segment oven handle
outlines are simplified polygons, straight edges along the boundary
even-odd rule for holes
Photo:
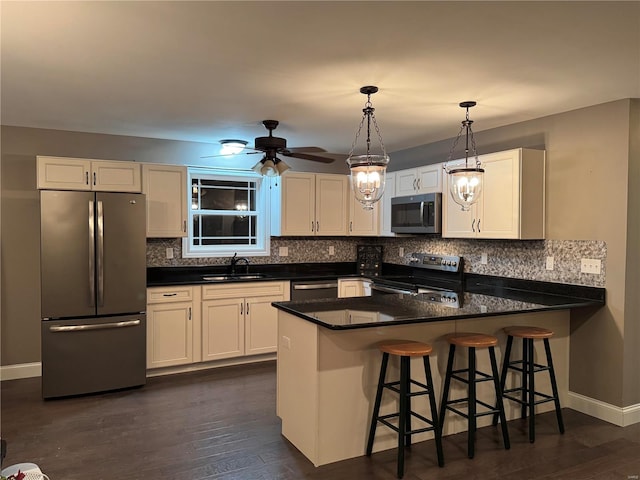
[[[332,283],[327,283],[297,284],[293,284],[292,286],[294,290],[312,290],[332,288],[338,288],[338,282],[334,282]]]
[[[398,293],[414,295],[417,293],[414,290],[404,289],[397,287],[390,287],[379,285],[372,283],[371,285],[371,289],[377,291],[388,293]]]
[[[130,327],[140,325],[140,319],[135,320],[98,324],[75,325],[67,326],[52,326],[48,329],[52,332],[67,332],[80,331],[93,330],[106,329],[117,328]]]

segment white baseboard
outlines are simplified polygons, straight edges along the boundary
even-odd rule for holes
[[[195,363],[181,366],[169,367],[147,370],[147,377],[153,377],[173,374],[190,372],[208,369],[237,365],[247,364],[268,361],[272,361],[276,359],[276,353],[268,353],[270,354],[265,354],[242,357],[236,357],[228,359],[212,361],[203,363]]]
[[[608,422],[623,427],[637,423],[640,423],[640,404],[624,407],[619,407],[588,397],[572,392],[568,392],[568,407],[585,414]]]
[[[32,362],[34,363],[14,364],[15,365],[0,366],[0,381],[28,378],[37,377],[41,377],[41,362]]]

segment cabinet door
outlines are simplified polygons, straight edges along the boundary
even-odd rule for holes
[[[423,193],[442,192],[442,163],[429,165],[416,169],[417,187],[418,193]]]
[[[401,197],[415,194],[417,190],[417,184],[418,180],[415,169],[409,169],[405,170],[395,171],[395,196]]]
[[[315,209],[316,227],[315,231],[316,235],[325,236],[330,236],[347,235],[348,201],[348,177],[344,175],[318,174],[316,177],[316,202]]]
[[[186,236],[187,195],[186,190],[186,167],[170,165],[150,164],[142,165],[143,192],[146,196],[147,218],[146,236],[149,238],[153,237],[162,238],[176,238]]]
[[[240,356],[244,355],[244,312],[246,308],[244,298],[228,298],[230,299],[209,300],[202,303],[202,339],[203,343],[202,356],[203,361],[215,360]]]
[[[347,280],[339,279],[339,284],[338,297],[340,298],[357,297],[364,296],[364,282],[361,280]]]
[[[193,302],[176,302],[149,305],[147,311],[147,368],[156,368],[187,364],[193,362]]]
[[[61,157],[55,157],[37,156],[37,189],[81,190],[91,190],[92,186],[90,181],[91,161],[84,159],[77,159]]]
[[[278,311],[275,307],[271,306],[271,302],[283,301],[285,296],[274,296],[270,297],[263,297],[245,298],[246,309],[245,314],[245,355],[268,353],[277,351],[277,327]]]
[[[478,204],[476,225],[479,238],[496,238],[513,239],[519,236],[520,185],[519,164],[519,158],[518,151],[512,150],[481,156],[482,167],[485,171],[483,188],[481,199]]]
[[[91,161],[93,190],[101,191],[124,192],[141,193],[141,167],[138,163],[122,161]]]
[[[316,229],[315,218],[315,175],[308,173],[288,173],[282,177],[282,188],[281,235],[299,235],[304,236],[313,235]]]
[[[395,196],[395,180],[396,182],[395,172],[386,174],[385,189],[381,202],[383,203],[379,209],[380,215],[379,223],[380,225],[380,236],[395,236],[395,233],[391,231],[391,199]]]
[[[349,193],[350,200],[349,204],[349,228],[348,235],[353,236],[379,236],[380,214],[380,202],[376,202],[373,206],[373,209],[366,210],[360,202],[355,197],[351,191]]]

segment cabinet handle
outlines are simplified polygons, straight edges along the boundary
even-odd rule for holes
[[[353,222],[351,220],[350,222],[349,231],[352,232],[353,232],[353,230],[352,226]]]
[[[480,223],[481,219],[478,219],[478,225],[477,223],[478,233],[482,232],[481,231],[480,226]]]
[[[249,315],[249,304],[247,301],[246,306],[246,315]]]
[[[162,295],[165,297],[172,297],[177,295],[177,293],[166,293]]]
[[[189,307],[188,310],[188,319],[189,321],[192,320],[192,307]]]
[[[93,172],[93,184],[94,186],[98,183],[97,182],[96,172]]]
[[[420,182],[421,184],[421,180],[419,177],[416,181],[417,186],[417,190],[420,190],[421,187]]]
[[[89,185],[89,173],[87,170],[85,173],[85,181],[86,185]]]
[[[313,220],[311,223],[311,232],[315,232],[315,224]]]
[[[475,227],[474,229],[475,221],[477,220],[473,219],[472,224],[472,231],[475,232]]]
[[[185,219],[183,222],[183,232],[186,233],[187,229],[187,222]]]
[[[319,233],[319,221],[316,221],[316,233]]]
[[[244,313],[244,302],[242,302],[240,306],[240,314],[243,315]]]
[[[417,180],[417,179],[414,178],[413,183],[413,189],[416,190],[417,190],[416,184]]]

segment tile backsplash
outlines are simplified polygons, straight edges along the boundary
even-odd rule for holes
[[[324,237],[320,238],[300,237],[271,237],[271,255],[267,257],[252,257],[250,262],[257,264],[356,261],[356,245],[369,244],[384,245],[384,261],[388,263],[407,264],[411,253],[416,252],[456,255],[464,257],[466,272],[515,278],[604,287],[606,271],[606,243],[602,241],[586,240],[485,240],[449,239],[412,236],[389,238],[357,237]],[[182,239],[147,239],[147,267],[165,266],[214,265],[229,264],[229,257],[195,258],[182,258]],[[599,275],[580,273],[581,258],[602,260],[602,269]],[[546,270],[547,257],[553,257],[553,270]],[[174,259],[166,259],[166,248],[173,248]],[[287,247],[288,256],[279,256],[280,247]],[[486,253],[486,265],[482,260]],[[405,255],[399,256],[402,248]],[[333,246],[333,254],[329,254]]]

